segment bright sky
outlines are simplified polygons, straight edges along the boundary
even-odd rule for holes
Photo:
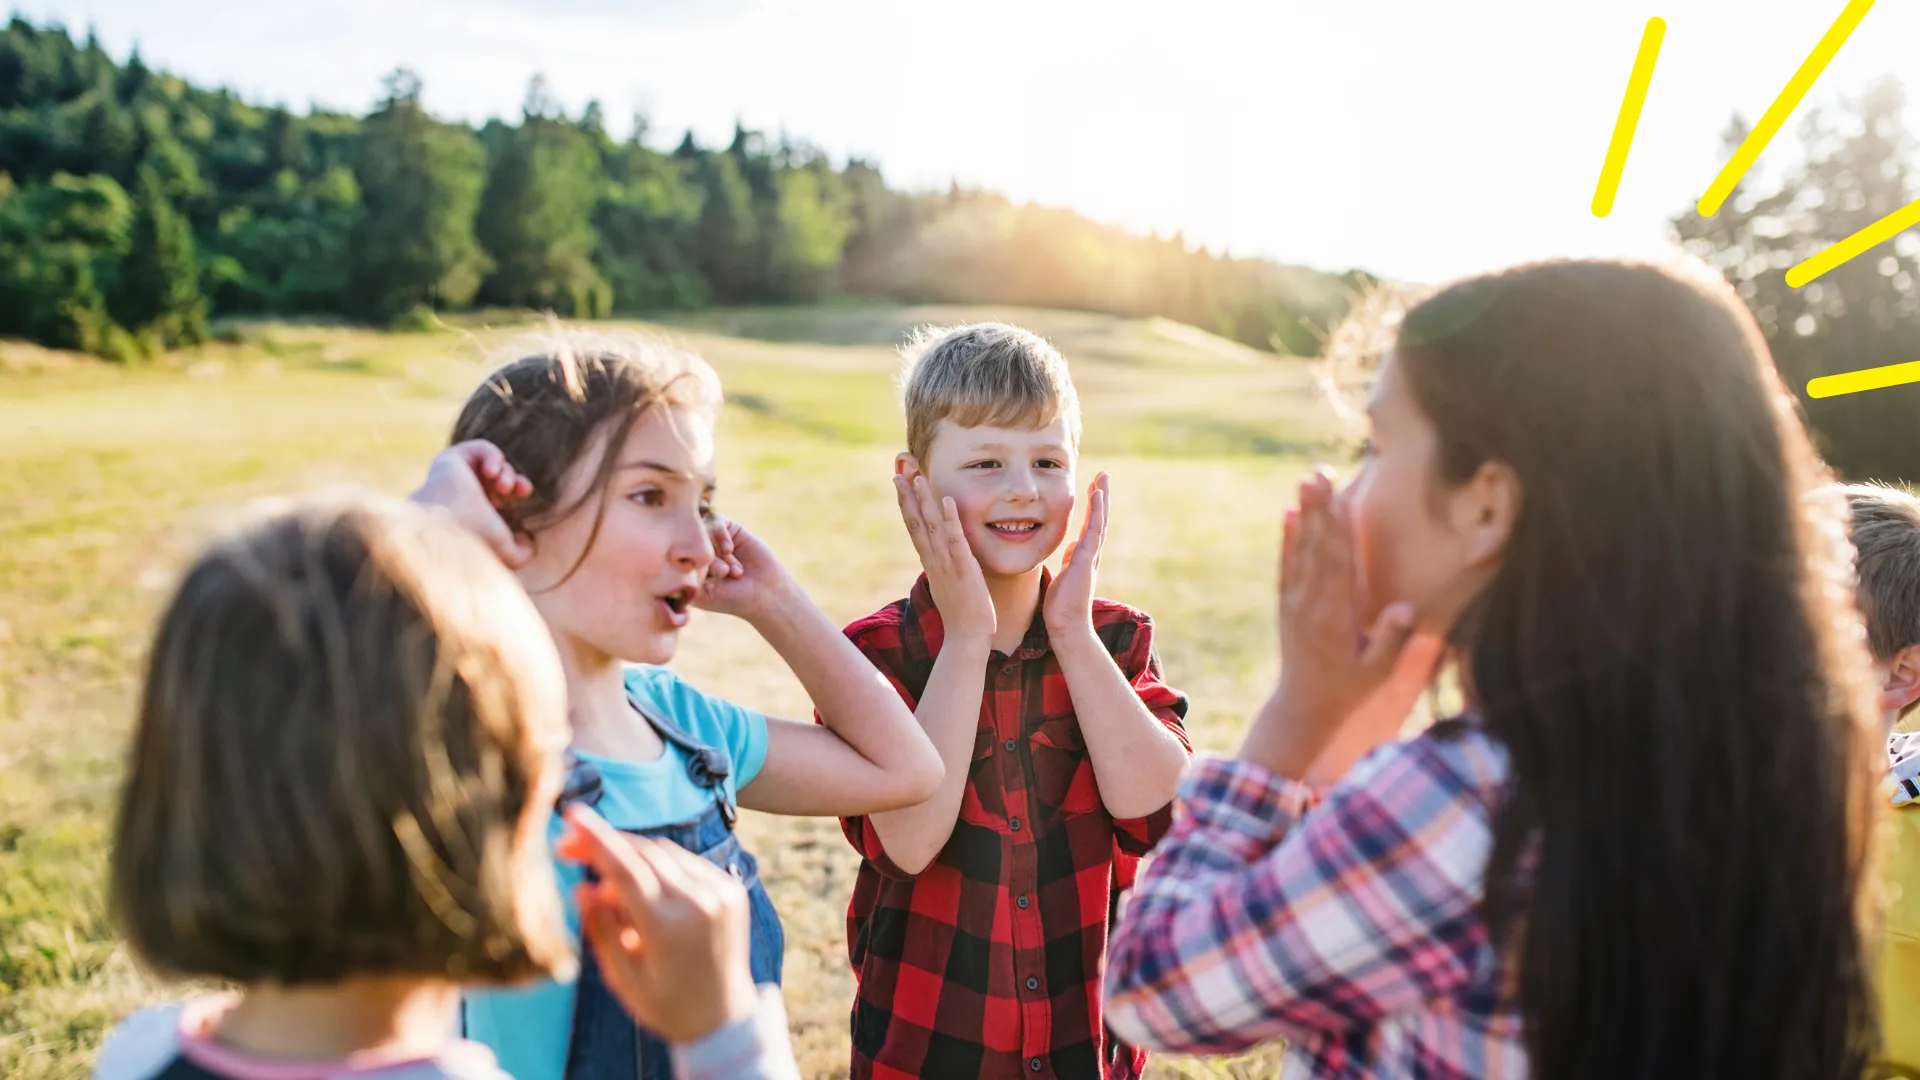
[[[726,142],[736,116],[771,133],[783,128],[841,158],[852,152],[878,161],[895,184],[943,188],[951,177],[1142,229],[1176,230],[1214,247],[1330,269],[1357,267],[1424,281],[1552,254],[1659,254],[1668,215],[1694,202],[1724,161],[1718,136],[1735,108],[1756,120],[1840,12],[1844,0],[1457,0],[949,0],[15,0],[30,19],[60,18],[80,36],[91,23],[117,58],[137,41],[148,63],[271,102],[365,110],[386,71],[403,63],[423,75],[428,106],[448,118],[516,117],[529,77],[543,71],[570,112],[599,97],[617,135],[637,103],[652,115],[655,144],[670,148],[690,126],[707,146]],[[1856,92],[1875,76],[1893,71],[1920,93],[1920,3],[1884,0],[1826,70],[1809,100]],[[1668,20],[1666,39],[1612,215],[1595,220],[1589,206],[1644,23],[1653,14]],[[1792,121],[1760,166],[1787,158]]]

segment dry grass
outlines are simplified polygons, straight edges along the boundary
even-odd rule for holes
[[[172,573],[197,540],[246,498],[344,480],[398,492],[414,484],[502,331],[400,337],[347,329],[265,325],[152,370],[126,372],[0,342],[0,895],[0,1076],[31,1080],[85,1075],[102,1032],[135,1005],[170,992],[141,976],[118,944],[103,910],[104,857],[136,674],[149,625]],[[1083,315],[1022,311],[1011,315],[1053,336],[1073,363],[1087,413],[1086,466],[1112,472],[1115,512],[1101,590],[1155,614],[1170,680],[1191,694],[1197,743],[1226,747],[1275,672],[1270,606],[1278,512],[1284,488],[1330,431],[1298,362],[1259,360],[1184,328]],[[848,308],[720,313],[672,329],[716,364],[732,398],[721,428],[722,508],[768,538],[831,616],[847,621],[899,596],[916,570],[886,483],[899,435],[890,347],[907,324],[973,317],[954,310]],[[844,907],[856,863],[833,822],[746,816],[745,833],[764,863],[789,933],[787,996],[805,1076],[843,1076],[851,984],[844,953]],[[676,668],[698,685],[774,712],[805,716],[805,697],[769,649],[740,624],[705,615],[690,628]],[[1269,1052],[1235,1062],[1159,1061],[1159,1077],[1273,1076],[1278,1059]]]

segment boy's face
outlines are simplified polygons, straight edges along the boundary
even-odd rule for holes
[[[972,551],[987,576],[1015,577],[1034,570],[1062,545],[1075,502],[1075,457],[1067,419],[1062,415],[1041,428],[960,427],[941,421],[923,462],[915,462],[911,455],[901,455],[896,468],[906,475],[925,474],[936,498],[952,498]]]

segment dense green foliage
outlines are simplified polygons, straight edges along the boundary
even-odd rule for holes
[[[701,148],[690,134],[669,154],[647,146],[643,116],[626,142],[608,136],[599,104],[568,118],[536,78],[517,125],[494,120],[478,131],[438,121],[422,108],[419,79],[404,70],[389,76],[381,104],[366,118],[261,107],[150,69],[136,55],[119,64],[95,43],[15,18],[0,37],[0,332],[123,359],[202,338],[209,313],[338,313],[377,323],[418,323],[434,311],[484,304],[547,309],[572,318],[719,304],[808,302],[845,294],[920,302],[990,302],[1172,317],[1260,347],[1312,353],[1318,331],[1342,313],[1357,275],[1338,277],[1262,261],[1219,258],[1176,239],[1146,238],[1059,210],[1022,205],[982,192],[911,193],[891,188],[870,162],[835,165],[820,152],[739,128],[727,148]]]
[[[1910,232],[1889,240],[1797,290],[1785,284],[1785,270],[1858,232],[1920,196],[1914,137],[1901,121],[1906,97],[1900,84],[1888,78],[1835,107],[1805,109],[1799,133],[1800,161],[1766,191],[1754,191],[1744,183],[1712,219],[1690,211],[1674,218],[1675,236],[1728,275],[1757,316],[1781,371],[1802,401],[1830,462],[1850,476],[1920,479],[1920,385],[1908,385],[1815,400],[1806,396],[1808,381],[1821,376],[1920,360],[1920,237]],[[1729,155],[1744,137],[1750,126],[1736,116],[1725,137]]]

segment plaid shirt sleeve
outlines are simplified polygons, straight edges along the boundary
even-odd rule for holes
[[[857,623],[847,628],[847,635],[900,696],[910,710],[917,709],[917,698],[907,687],[893,662],[899,651],[897,627],[880,627],[885,641],[878,644],[868,639],[872,629]],[[844,836],[859,855],[870,863],[881,876],[902,880],[911,880],[914,876],[903,870],[889,858],[869,818],[862,816],[840,819]],[[822,717],[816,709],[814,716],[815,723],[823,723]]]
[[[1485,867],[1491,850],[1491,813],[1507,773],[1499,746],[1477,729],[1443,738],[1430,733],[1383,749],[1361,764],[1316,807],[1310,789],[1246,762],[1204,757],[1190,773],[1176,802],[1175,825],[1140,872],[1139,884],[1113,934],[1105,988],[1108,1023],[1121,1037],[1149,1048],[1191,1052],[1234,1052],[1279,1035],[1297,1038],[1357,1028],[1443,995],[1466,982],[1484,958],[1489,939],[1479,915]]]
[[[1192,755],[1192,745],[1184,726],[1184,718],[1188,710],[1188,698],[1165,682],[1162,664],[1153,645],[1153,622],[1143,616],[1138,623],[1130,645],[1116,660],[1142,702],[1174,735],[1188,754]],[[1172,821],[1172,809],[1170,805],[1144,817],[1114,820],[1117,849],[1124,855],[1143,856],[1167,833]]]

